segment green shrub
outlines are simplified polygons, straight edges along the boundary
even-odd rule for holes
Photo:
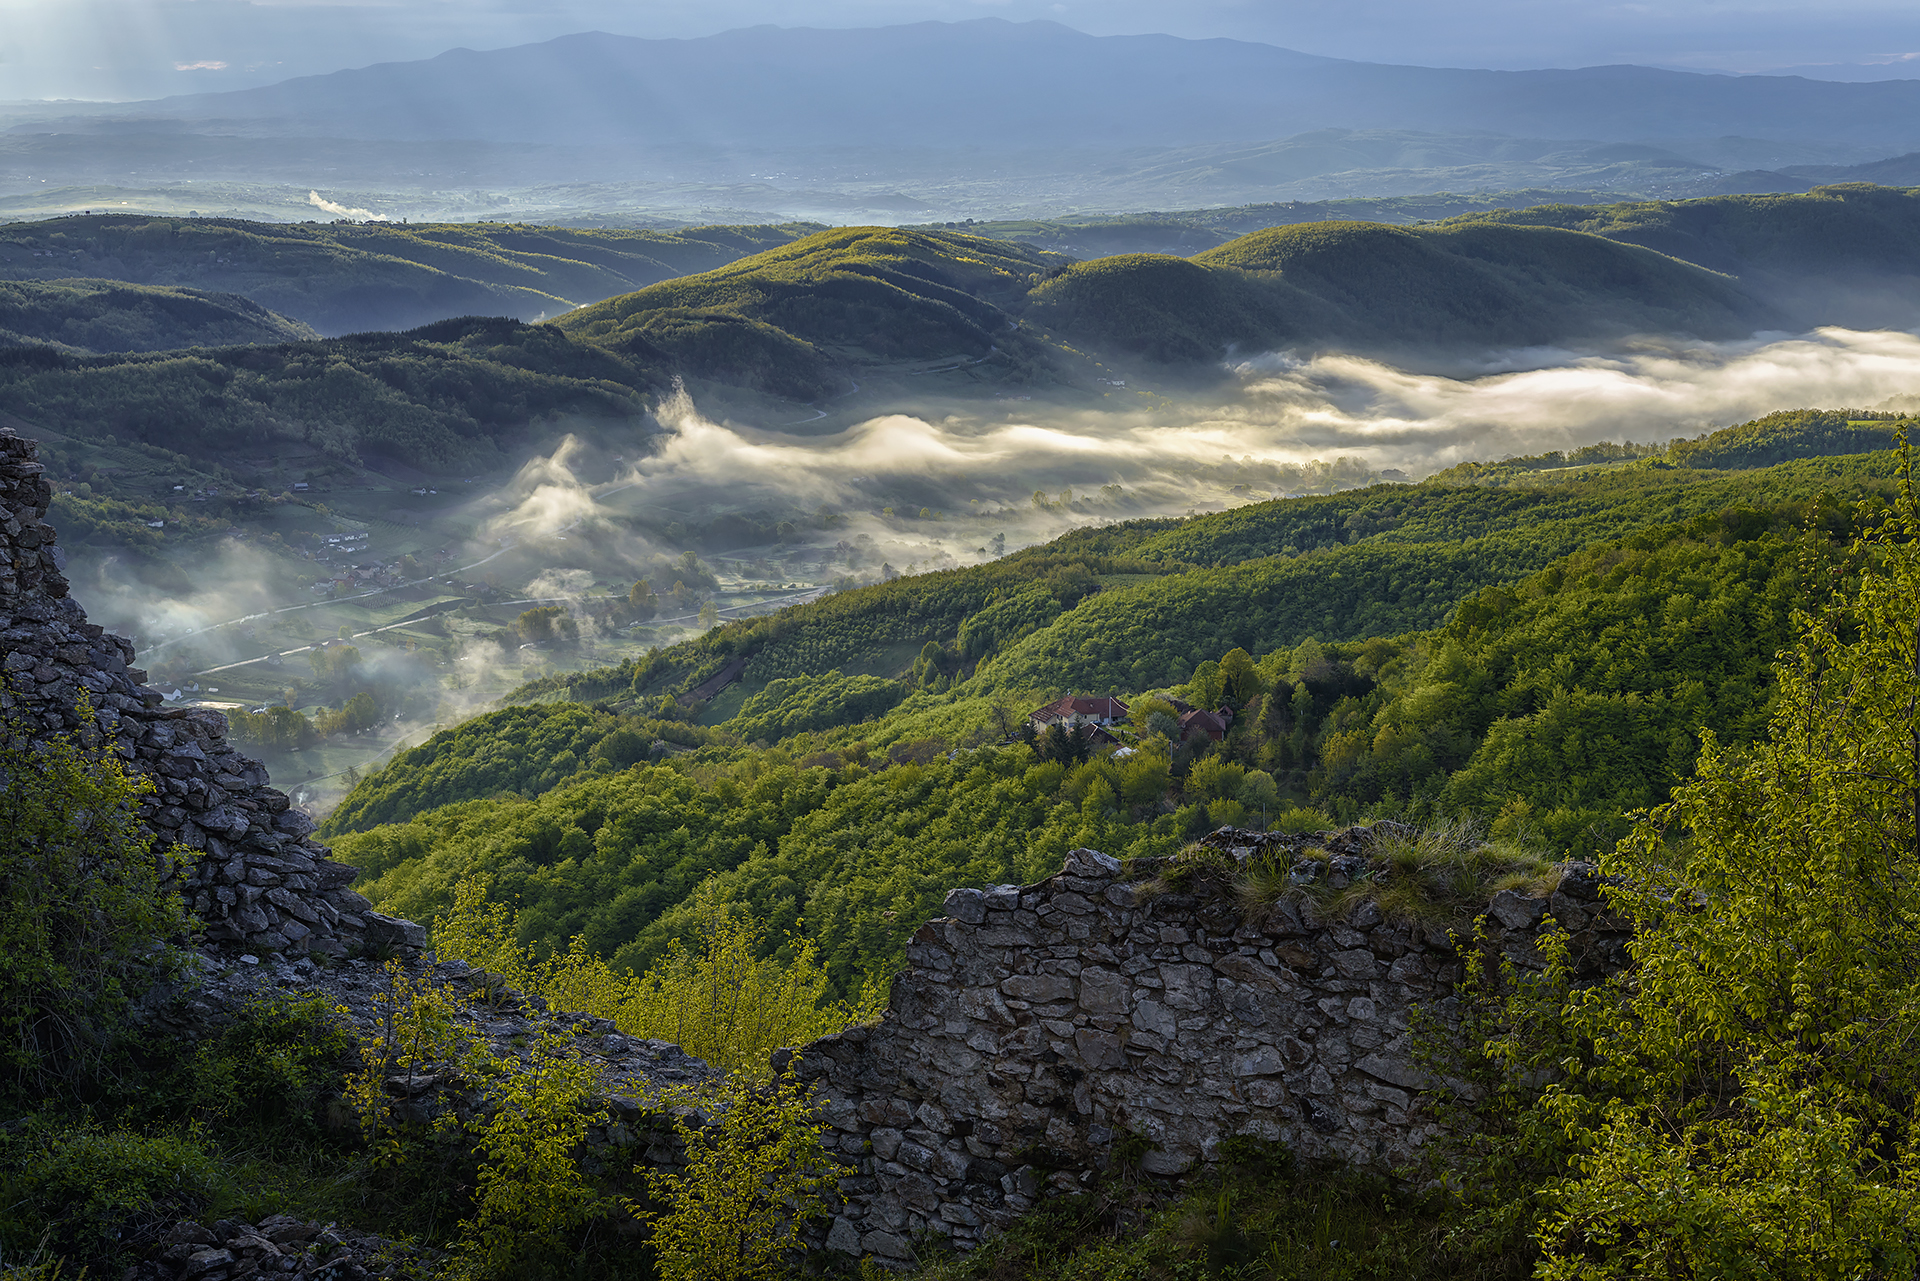
[[[187,934],[190,921],[180,897],[162,884],[165,874],[188,853],[178,848],[155,857],[151,836],[135,817],[138,797],[152,790],[151,782],[128,774],[106,746],[89,713],[78,734],[41,738],[17,712],[0,716],[0,1075],[0,1089],[24,1099],[96,1091],[118,1047],[129,1004],[176,968],[177,954],[169,944]]]
[[[37,1120],[4,1146],[6,1172],[0,1175],[0,1247],[10,1252],[44,1251],[91,1270],[124,1261],[126,1255],[151,1242],[178,1218],[193,1216],[214,1197],[222,1178],[213,1157],[191,1136],[70,1127],[55,1121]]]

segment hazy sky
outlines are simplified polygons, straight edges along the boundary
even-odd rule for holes
[[[369,63],[431,56],[452,47],[494,48],[594,29],[647,37],[693,37],[743,25],[851,26],[995,16],[1018,20],[1046,17],[1095,34],[1150,32],[1257,40],[1320,54],[1372,61],[1507,68],[1633,63],[1742,72],[1833,66],[1828,78],[1920,77],[1920,5],[1911,0],[1842,0],[1825,4],[1771,0],[1647,0],[1636,4],[1591,0],[1054,0],[0,0],[0,101],[56,97],[128,99],[245,86]]]

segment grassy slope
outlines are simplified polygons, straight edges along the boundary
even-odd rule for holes
[[[1730,282],[1695,266],[1597,237],[1553,229],[1484,226],[1408,229],[1373,223],[1317,223],[1256,232],[1186,260],[1151,254],[1100,260],[1078,266],[1034,290],[1031,315],[1069,334],[1165,360],[1217,359],[1234,347],[1287,344],[1446,348],[1604,337],[1649,331],[1725,335],[1747,332],[1764,314]]]
[[[844,387],[835,367],[840,361],[979,359],[1013,338],[1005,308],[1015,306],[1040,273],[1066,260],[1025,246],[955,233],[925,233],[883,228],[843,228],[818,234],[704,274],[665,282],[576,312],[557,323],[580,338],[622,350],[638,340],[666,350],[692,371],[806,401]]]
[[[45,344],[79,352],[135,352],[211,346],[298,341],[317,338],[313,330],[237,295],[185,288],[130,285],[110,280],[71,279],[41,282],[0,282],[0,346]]]
[[[557,322],[571,334],[618,349],[639,341],[664,350],[695,374],[808,401],[844,388],[846,367],[900,360],[981,359],[995,350],[1029,347],[1021,319],[1057,337],[1174,364],[1209,364],[1234,349],[1342,342],[1366,348],[1447,348],[1602,337],[1649,331],[1719,336],[1748,332],[1767,315],[1723,277],[1639,248],[1560,229],[1482,225],[1414,231],[1373,223],[1321,223],[1256,232],[1189,259],[1160,254],[1125,254],[1076,264],[1011,242],[948,232],[843,227],[699,275],[670,281],[584,309]]]
[[[237,293],[327,334],[412,327],[451,316],[470,314],[508,315],[531,320],[687,273],[704,271],[814,231],[809,225],[694,228],[679,231],[591,230],[513,225],[277,224],[231,220],[98,215],[9,224],[0,229],[0,279],[43,280],[79,274],[146,284],[189,286]]]
[[[1530,226],[1575,230],[1641,246],[1739,277],[1746,290],[1798,313],[1802,323],[1837,323],[1872,299],[1892,308],[1883,321],[1875,311],[1860,311],[1859,323],[1910,323],[1911,278],[1920,275],[1920,188],[1894,188],[1842,183],[1803,194],[1735,196],[1679,201],[1630,202],[1603,206],[1548,205],[1535,208],[1466,215],[1442,225],[1462,228],[1477,225]]]

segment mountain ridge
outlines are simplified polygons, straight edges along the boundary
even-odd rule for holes
[[[1090,36],[1056,24],[986,19],[849,29],[758,27],[676,42],[584,33],[497,51],[448,51],[435,58],[349,69],[258,88],[154,100],[130,115],[198,119],[273,118],[283,133],[360,130],[367,137],[489,138],[499,141],[621,141],[655,151],[721,144],[767,148],[812,145],[825,137],[868,144],[923,146],[994,139],[1003,145],[1045,135],[1063,143],[1249,139],[1330,126],[1444,128],[1501,132],[1523,118],[1537,136],[1599,137],[1608,140],[1762,132],[1787,138],[1891,144],[1919,142],[1920,81],[1826,82],[1794,77],[1730,77],[1626,65],[1517,72],[1347,62],[1251,42],[1151,36]],[[586,118],[574,108],[592,100],[624,102],[625,110]],[[685,103],[701,103],[697,126]]]

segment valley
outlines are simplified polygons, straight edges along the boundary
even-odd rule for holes
[[[884,24],[826,0],[801,6],[823,25],[585,31],[308,73],[226,41],[280,22],[533,30],[558,0],[470,12],[283,4],[154,7],[61,75],[96,80],[140,49],[116,99],[0,102],[0,1280],[581,1281],[1034,1281],[1917,1276],[1920,909],[1920,521],[1910,432],[1920,415],[1920,87],[1877,53],[1845,74],[1726,69],[1674,33],[1729,26],[1677,4],[1657,65],[1507,66],[1524,24],[1466,5],[1486,66],[1411,66],[1245,40],[1196,7],[1176,34],[1076,31],[1021,0],[994,18]],[[100,27],[24,0],[38,32]]]

